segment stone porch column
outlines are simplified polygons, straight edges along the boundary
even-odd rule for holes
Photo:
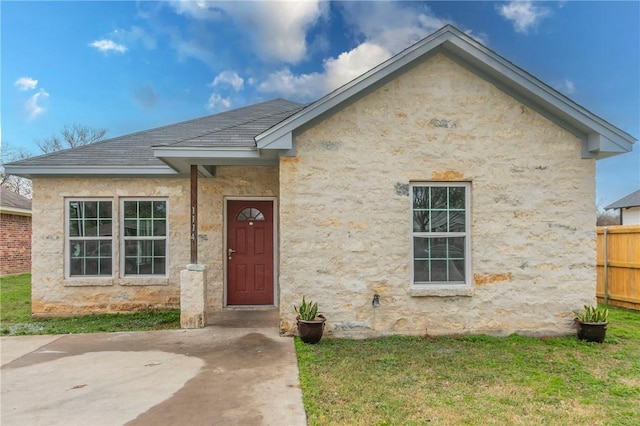
[[[206,266],[197,264],[188,264],[186,270],[182,270],[180,274],[180,283],[181,291],[180,296],[181,316],[180,320],[181,324],[181,328],[187,329],[196,328],[203,328],[206,324]]]

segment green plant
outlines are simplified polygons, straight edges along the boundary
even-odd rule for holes
[[[317,302],[306,302],[304,295],[302,301],[299,308],[294,305],[294,309],[299,318],[300,319],[306,321],[311,321],[315,319],[317,315],[318,311],[318,306]]]
[[[591,306],[585,305],[582,313],[575,312],[576,319],[581,322],[590,323],[601,323],[608,322],[608,308],[601,306]]]

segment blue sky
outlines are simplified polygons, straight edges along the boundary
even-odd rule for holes
[[[320,97],[448,23],[477,38],[494,51],[636,138],[640,136],[640,2],[529,2],[325,2],[220,2],[192,1],[40,2],[0,1],[1,129],[3,150],[22,148],[39,153],[34,141],[58,132],[67,123],[108,129],[108,138],[239,107],[248,104],[278,97],[307,102]],[[597,202],[604,206],[640,188],[640,143],[635,143],[633,152],[597,162]]]

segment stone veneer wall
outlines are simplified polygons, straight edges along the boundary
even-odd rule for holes
[[[407,334],[520,333],[542,335],[565,334],[573,331],[572,311],[595,301],[595,161],[581,159],[581,143],[577,138],[443,55],[434,56],[296,137],[297,157],[280,159],[280,289],[281,328],[284,333],[296,332],[292,304],[298,304],[303,296],[319,302],[320,311],[327,316],[327,333],[340,336],[370,336],[395,333]],[[413,181],[471,181],[472,254],[473,296],[420,297],[410,296],[411,233],[409,183]],[[371,304],[374,293],[380,294],[381,305],[374,309]]]
[[[189,178],[35,178],[33,182],[34,196],[32,208],[33,216],[33,241],[32,310],[34,315],[61,315],[106,312],[125,312],[147,309],[178,308],[180,303],[180,273],[190,261],[190,191]],[[222,306],[223,196],[275,196],[278,190],[278,175],[276,167],[218,167],[216,178],[199,178],[199,262],[207,267],[209,310],[219,310]],[[64,274],[64,219],[65,197],[79,198],[112,197],[114,202],[114,273],[112,278],[81,278],[65,279]],[[120,277],[119,258],[119,201],[121,197],[167,197],[169,209],[169,230],[168,273],[166,277],[150,278]]]

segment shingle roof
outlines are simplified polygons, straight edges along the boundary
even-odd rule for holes
[[[635,207],[640,206],[640,189],[634,192],[611,204],[605,207],[605,210],[620,208],[624,208]]]
[[[0,207],[5,207],[26,210],[31,210],[32,200],[14,192],[0,187]]]
[[[283,99],[275,99],[249,106],[199,118],[101,141],[93,144],[26,159],[6,165],[33,166],[74,166],[81,165],[142,167],[147,166],[166,166],[161,160],[153,155],[153,146],[224,147],[255,147],[255,136],[302,109],[304,105]]]

